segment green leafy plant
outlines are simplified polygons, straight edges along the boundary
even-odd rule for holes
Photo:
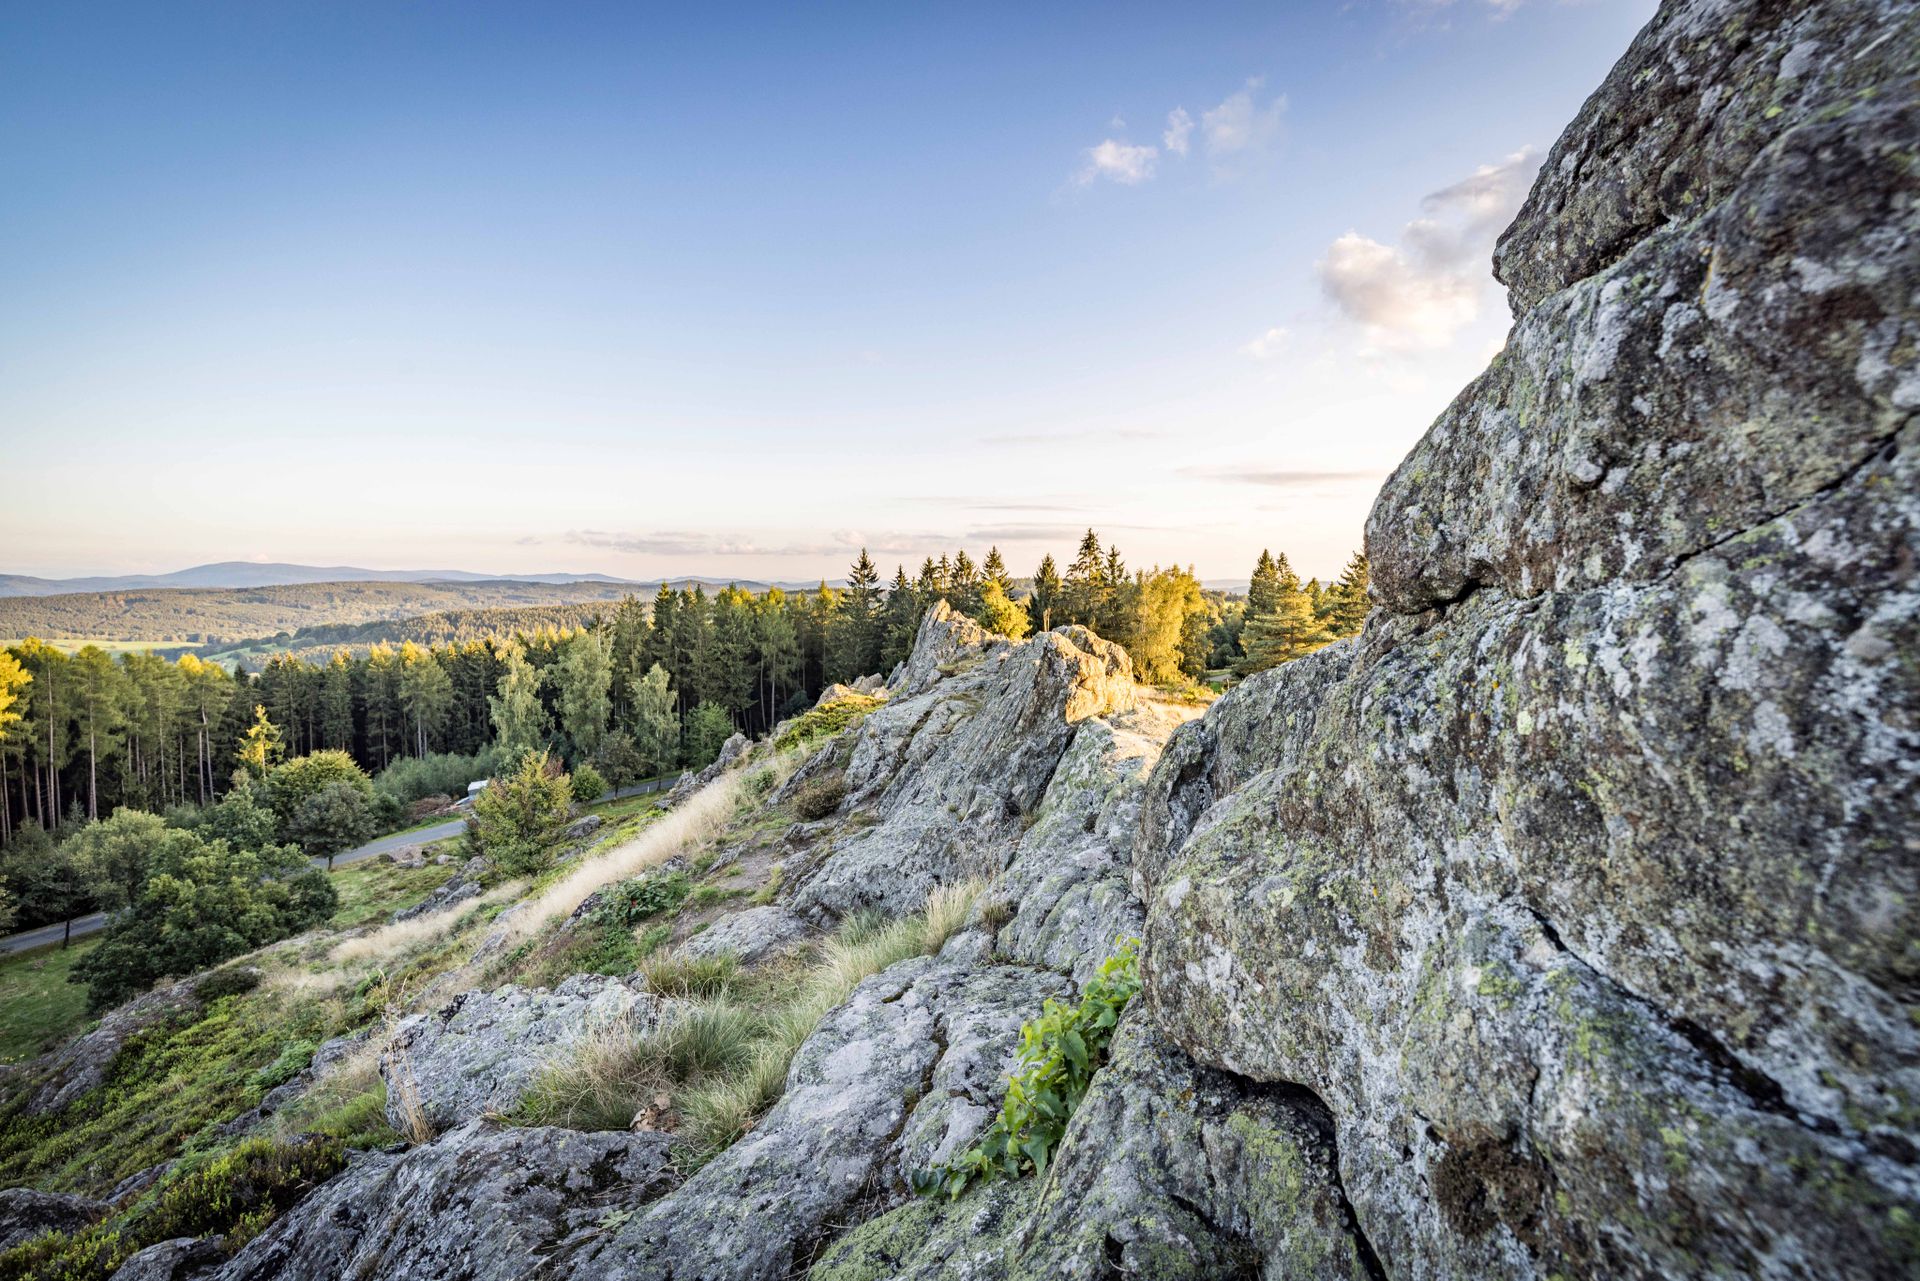
[[[630,928],[643,921],[678,908],[693,891],[687,875],[681,871],[641,877],[610,887],[596,911],[600,920],[604,923]]]
[[[1139,939],[1120,940],[1117,952],[1105,961],[1087,984],[1077,1005],[1069,1006],[1049,997],[1039,1018],[1023,1025],[1018,1053],[1020,1066],[1010,1079],[1001,1112],[976,1145],[940,1166],[912,1173],[909,1181],[917,1194],[958,1196],[976,1179],[1044,1174],[1051,1154],[1103,1061],[1120,1014],[1141,986],[1138,971]]]

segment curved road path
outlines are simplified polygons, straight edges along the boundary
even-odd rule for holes
[[[430,826],[389,834],[335,856],[332,865],[336,868],[410,846],[422,846],[457,835],[465,829],[465,817],[459,817]],[[106,913],[94,913],[68,922],[48,925],[0,938],[0,954],[18,952],[61,942],[71,925],[71,938],[78,939],[99,931],[106,924]],[[664,790],[680,780],[679,774],[622,789],[605,799],[618,799]],[[315,866],[328,867],[326,859],[315,858]]]

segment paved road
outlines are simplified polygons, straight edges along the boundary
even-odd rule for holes
[[[337,868],[406,847],[423,845],[457,835],[465,829],[465,818],[451,818],[429,827],[387,835],[335,856],[332,867]],[[60,942],[66,937],[66,924],[54,924],[0,938],[0,954],[22,951]],[[669,789],[682,776],[676,775],[619,789],[610,799],[618,799]],[[105,913],[94,913],[71,921],[71,937],[77,939],[99,931],[107,923]],[[316,866],[327,867],[325,859],[314,859]]]

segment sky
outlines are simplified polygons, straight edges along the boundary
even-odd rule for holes
[[[585,3],[37,4],[0,0],[0,573],[156,573],[211,560],[767,579],[838,577],[863,545],[885,569],[946,549],[999,547],[1017,575],[1093,526],[1135,566],[1189,564],[1210,580],[1243,577],[1262,547],[1286,552],[1302,576],[1340,571],[1384,477],[1500,344],[1510,319],[1488,257],[1552,141],[1652,12],[1652,0],[1380,0],[1374,3],[647,6]]]

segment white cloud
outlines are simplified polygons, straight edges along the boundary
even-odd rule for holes
[[[1277,139],[1287,103],[1285,96],[1275,96],[1263,106],[1257,101],[1256,94],[1264,82],[1257,78],[1248,81],[1245,87],[1202,115],[1201,126],[1208,153],[1217,160],[1242,154],[1262,151]]]
[[[1166,128],[1163,134],[1163,142],[1168,154],[1184,156],[1189,152],[1189,141],[1194,125],[1193,119],[1184,108],[1177,108],[1168,115]]]
[[[1103,177],[1124,185],[1136,185],[1152,177],[1158,155],[1157,149],[1151,146],[1129,144],[1113,139],[1107,139],[1086,151],[1082,168],[1075,173],[1075,185],[1085,186]]]
[[[1284,348],[1290,332],[1280,326],[1269,329],[1257,338],[1237,349],[1243,354],[1255,360],[1264,362],[1276,358]]]
[[[1389,349],[1442,348],[1476,320],[1487,297],[1495,291],[1488,264],[1495,239],[1517,211],[1538,165],[1538,155],[1529,147],[1423,198],[1423,216],[1404,225],[1397,244],[1389,245],[1352,231],[1334,240],[1316,266],[1322,292],[1344,316],[1363,326],[1373,344]]]

